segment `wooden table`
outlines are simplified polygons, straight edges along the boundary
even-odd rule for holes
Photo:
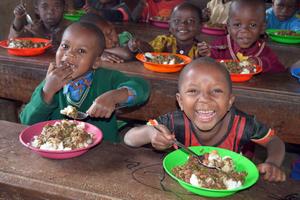
[[[299,130],[300,118],[300,85],[287,71],[286,73],[270,75],[258,75],[248,82],[233,84],[233,92],[237,97],[235,105],[244,111],[255,115],[263,122],[276,129],[280,137],[286,142],[300,144],[300,134]],[[49,62],[54,59],[54,55],[50,54],[46,54],[36,57],[16,57],[7,54],[5,50],[0,49],[0,98],[4,98],[24,102],[28,102],[34,89],[44,78]],[[150,81],[152,88],[151,96],[146,105],[131,112],[122,111],[127,113],[119,116],[134,119],[146,120],[176,109],[176,105],[175,94],[177,90],[177,85],[178,73],[169,74],[157,73],[146,70],[139,61],[128,62],[128,63],[117,64],[103,63],[106,67],[118,70],[130,75],[136,75],[141,76]]]
[[[190,193],[182,188],[162,170],[162,159],[164,155],[147,148],[129,148],[122,144],[115,145],[103,142],[85,154],[76,158],[64,160],[52,160],[41,157],[22,145],[18,140],[18,135],[26,126],[6,121],[0,121],[0,157],[1,161],[0,170],[0,199],[19,199],[30,200],[53,199],[68,200],[72,199],[77,200],[82,199],[86,200],[107,199],[122,199],[139,200],[143,199],[156,200],[183,199],[187,200],[196,199],[209,199],[203,197],[197,196]],[[292,193],[299,192],[299,183],[292,180],[282,183],[269,183],[259,180],[254,186],[249,189],[238,193],[225,199],[239,200],[242,199],[270,199],[269,195],[273,195],[284,196]]]

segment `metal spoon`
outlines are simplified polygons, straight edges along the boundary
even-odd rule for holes
[[[34,24],[32,19],[30,15],[27,13],[26,14],[26,20],[28,24]]]
[[[215,166],[211,166],[204,164],[201,158],[203,156],[200,156],[194,152],[190,149],[180,142],[178,140],[174,139],[173,142],[175,144],[185,151],[187,153],[192,156],[196,158],[199,164],[207,168],[216,169],[220,170],[220,168]],[[159,129],[155,126],[153,126],[154,128],[160,132],[161,132],[160,129]]]
[[[220,50],[224,50],[229,48],[228,47],[227,45],[217,45],[213,46],[209,45],[209,48]]]

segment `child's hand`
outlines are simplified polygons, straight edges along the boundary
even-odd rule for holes
[[[268,181],[275,182],[281,182],[286,180],[286,176],[284,171],[283,171],[278,167],[275,165],[271,163],[263,163],[258,165],[258,169],[261,174],[264,174],[263,178]]]
[[[202,43],[197,43],[197,47],[196,56],[195,54],[196,58],[199,57],[210,56],[211,54],[210,48],[209,47],[207,43],[205,42],[200,42]]]
[[[116,102],[115,97],[116,93],[115,95],[116,90],[112,90],[103,94],[96,98],[91,107],[87,110],[87,114],[92,117],[109,118],[111,118],[110,117],[114,111],[118,102]]]
[[[25,16],[26,10],[24,5],[22,4],[20,4],[16,6],[13,12],[15,16],[15,18],[19,19],[24,18],[25,18]]]
[[[57,66],[53,63],[50,63],[45,80],[45,84],[43,88],[44,97],[47,99],[43,99],[47,102],[51,102],[53,95],[61,89],[62,89],[64,85],[68,83],[72,78],[73,70],[70,66],[65,66],[55,67]],[[49,100],[51,101],[46,101]]]
[[[104,61],[112,63],[123,63],[124,61],[124,60],[116,55],[112,54],[113,53],[105,52],[105,50],[101,56],[101,60]]]
[[[175,137],[175,135],[171,133],[167,127],[163,125],[159,124],[161,125],[156,125],[155,124],[156,128],[153,127],[153,133],[151,137],[151,143],[154,148],[158,150],[164,150],[169,148],[173,145]]]

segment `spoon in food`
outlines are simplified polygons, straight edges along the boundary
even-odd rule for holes
[[[219,171],[220,168],[216,166],[211,166],[207,165],[204,163],[203,162],[201,158],[202,156],[197,155],[195,152],[190,149],[180,142],[178,140],[174,139],[173,142],[175,144],[178,146],[187,153],[192,156],[196,158],[199,164],[207,168],[216,169],[218,169]],[[157,131],[161,132],[162,131],[155,126],[153,126]]]

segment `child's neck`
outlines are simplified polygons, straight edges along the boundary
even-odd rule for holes
[[[176,40],[178,52],[183,51],[184,54],[188,53],[188,52],[192,47],[195,42],[195,41],[196,40],[192,39],[187,41],[182,41]]]
[[[209,146],[213,146],[219,143],[227,133],[230,122],[231,116],[232,115],[230,111],[228,111],[225,115],[212,130],[205,132],[207,131],[202,131],[193,125],[194,127],[194,132],[196,136],[201,143],[202,145]]]

